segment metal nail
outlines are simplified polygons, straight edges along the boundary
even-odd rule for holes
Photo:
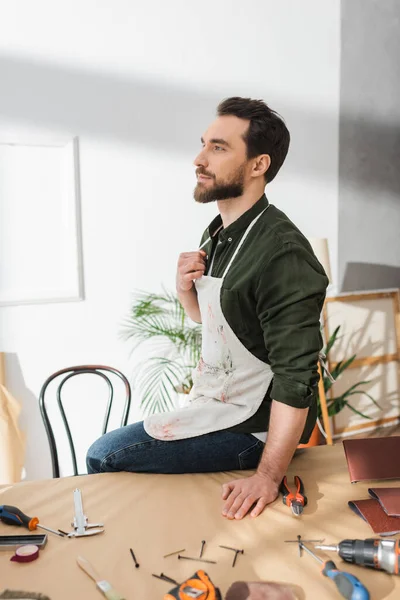
[[[233,551],[236,552],[237,550],[238,549],[222,545],[219,545],[220,548],[228,549]]]
[[[208,560],[204,559],[196,558],[189,557],[178,554],[178,559],[182,559],[194,561],[198,561],[207,563],[212,564],[217,564],[216,561]]]
[[[303,543],[322,543],[325,541],[325,537],[324,539],[318,540],[302,540]],[[294,543],[298,544],[299,542],[299,540],[297,539],[295,540],[284,540],[285,543]]]
[[[180,550],[169,553],[163,556],[165,558],[173,555],[178,554],[185,551],[185,549],[180,549]]]
[[[153,574],[152,575],[152,576],[161,580],[166,581],[166,580],[162,574],[161,575]]]
[[[134,561],[136,569],[137,567],[138,569],[140,565],[138,563],[135,556],[133,551],[131,547],[130,550],[130,552]]]
[[[59,532],[65,536],[69,537],[68,536],[68,533],[60,529],[58,529]]]
[[[244,550],[237,550],[236,549],[234,558],[233,560],[232,567],[234,567],[236,563],[237,557],[239,553],[243,554],[244,552]]]
[[[203,553],[204,546],[206,543],[206,541],[204,540],[202,540],[201,545],[200,558],[202,557]]]
[[[163,573],[161,573],[160,576],[161,577],[166,581],[170,582],[174,584],[179,585],[179,582],[171,578]]]
[[[61,537],[65,537],[64,533],[62,533],[51,528],[49,528],[45,526],[39,524],[38,523],[36,527],[52,533],[56,535]]]

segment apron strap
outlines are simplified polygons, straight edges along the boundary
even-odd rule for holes
[[[200,250],[211,240],[211,237],[210,237],[197,249]]]
[[[331,383],[335,383],[336,379],[333,377],[328,368],[326,360],[326,356],[322,350],[319,354],[319,358],[321,365],[327,376],[331,382]]]
[[[253,227],[257,221],[262,215],[269,207],[271,205],[268,205],[249,225],[241,239],[235,251],[222,276],[223,280],[226,276],[232,264],[243,244],[248,235]]]

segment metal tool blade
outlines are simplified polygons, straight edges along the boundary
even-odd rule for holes
[[[201,590],[199,590],[189,586],[186,586],[183,590],[184,593],[190,598],[199,598],[204,595],[205,592]]]
[[[292,512],[295,516],[299,516],[302,514],[303,510],[303,505],[300,504],[296,502],[292,502],[291,506]]]
[[[87,524],[87,517],[84,515],[83,510],[82,497],[80,489],[74,489],[74,502],[75,510],[74,523],[74,527],[79,535],[84,535]]]
[[[69,533],[67,537],[81,537],[94,535],[99,534],[104,532],[104,529],[97,529],[93,528],[91,529],[85,529],[83,533],[79,533],[77,530]]]

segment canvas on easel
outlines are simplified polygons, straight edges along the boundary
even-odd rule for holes
[[[400,418],[399,370],[400,362],[400,312],[399,289],[373,292],[346,293],[327,298],[324,307],[324,325],[326,340],[340,324],[339,337],[329,353],[329,366],[333,370],[338,361],[345,360],[355,354],[356,358],[347,370],[343,372],[330,391],[331,397],[339,396],[360,381],[369,381],[369,383],[361,385],[360,389],[365,390],[382,408],[377,407],[366,394],[355,394],[351,396],[351,403],[354,408],[368,417],[364,418],[346,406],[333,419],[334,435],[353,434],[369,430],[381,425],[395,424]]]

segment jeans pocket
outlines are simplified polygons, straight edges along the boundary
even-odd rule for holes
[[[264,447],[264,443],[260,440],[255,439],[255,442],[253,443],[247,448],[238,454],[240,469],[255,469],[258,465],[259,460],[262,454]]]

